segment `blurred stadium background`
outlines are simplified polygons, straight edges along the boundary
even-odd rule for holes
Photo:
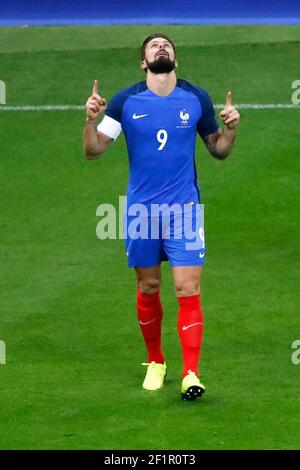
[[[299,186],[299,106],[291,103],[292,83],[299,79],[300,14],[299,1],[156,1],[144,3],[133,1],[87,2],[71,0],[62,2],[2,1],[0,16],[0,80],[6,84],[6,103],[0,105],[1,179],[1,287],[0,338],[7,346],[6,364],[0,365],[0,449],[299,449],[299,367],[291,362],[291,343],[300,337],[298,272],[299,264],[298,190]],[[128,167],[123,135],[98,162],[86,162],[82,154],[81,139],[85,116],[84,105],[95,79],[99,80],[101,94],[109,99],[116,91],[144,78],[139,66],[139,47],[145,36],[157,30],[169,34],[177,46],[179,64],[178,75],[207,89],[216,104],[222,104],[229,89],[233,92],[234,103],[241,106],[241,123],[235,148],[227,162],[217,162],[209,156],[198,138],[197,165],[206,217],[207,261],[202,282],[202,296],[206,325],[201,366],[207,393],[200,402],[182,403],[179,393],[181,358],[176,326],[177,308],[169,266],[163,266],[164,342],[169,369],[166,386],[157,394],[142,391],[144,348],[136,322],[134,274],[127,268],[122,240],[99,241],[96,237],[96,207],[103,202],[118,205],[118,196],[126,193]],[[45,105],[70,105],[69,109],[44,110]]]

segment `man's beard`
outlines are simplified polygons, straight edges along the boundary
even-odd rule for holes
[[[150,63],[146,60],[147,67],[152,73],[156,74],[169,73],[173,70],[175,69],[175,60],[171,61],[168,57],[162,56]]]

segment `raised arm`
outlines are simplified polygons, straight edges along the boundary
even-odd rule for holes
[[[92,160],[98,159],[100,155],[104,153],[107,148],[113,140],[113,139],[98,131],[97,130],[97,123],[100,115],[105,109],[107,104],[106,99],[99,96],[98,91],[98,80],[95,80],[93,86],[92,95],[88,99],[86,105],[86,121],[83,134],[83,147],[84,153],[87,159]]]
[[[229,91],[227,94],[225,107],[220,113],[220,117],[224,124],[224,128],[222,129],[219,128],[217,131],[204,137],[204,141],[209,151],[212,156],[218,159],[223,160],[228,157],[233,146],[235,139],[236,133],[236,129],[239,123],[240,116],[236,108],[231,104],[232,97],[232,93]]]

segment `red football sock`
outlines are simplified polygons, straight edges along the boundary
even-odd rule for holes
[[[203,329],[203,316],[200,304],[200,295],[195,295],[188,297],[178,297],[178,301],[180,305],[178,320],[178,331],[181,344],[184,367],[182,378],[187,375],[189,370],[193,371],[197,376],[199,375],[198,366],[200,355],[200,350],[202,341]]]
[[[138,288],[137,301],[137,306],[138,320],[148,353],[148,363],[153,361],[164,364],[164,357],[161,346],[161,326],[163,314],[159,291],[153,294],[148,295],[143,293]]]

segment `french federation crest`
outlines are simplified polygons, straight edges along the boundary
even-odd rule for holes
[[[186,111],[186,109],[184,109],[180,111],[180,113],[181,125],[186,126],[188,125],[188,121],[190,116],[189,115]]]

